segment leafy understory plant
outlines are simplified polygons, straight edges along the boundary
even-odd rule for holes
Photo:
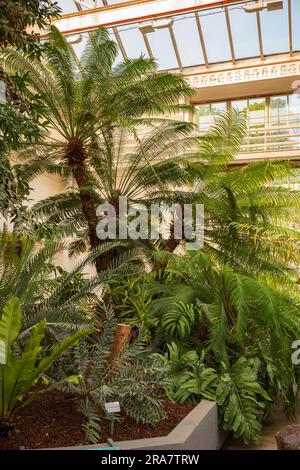
[[[155,354],[156,358],[165,366],[169,366],[171,373],[171,382],[165,390],[167,395],[171,400],[181,403],[201,398],[216,401],[219,406],[219,417],[222,427],[226,430],[233,431],[235,437],[242,438],[246,444],[252,441],[259,444],[262,430],[261,419],[267,402],[271,401],[269,396],[259,383],[258,374],[261,362],[256,358],[249,359],[241,356],[232,366],[221,362],[219,371],[205,365],[204,360],[204,352],[199,356],[196,351],[181,352],[174,342],[168,347],[168,351],[165,355]]]
[[[0,436],[6,436],[9,431],[13,429],[14,424],[13,419],[16,409],[21,406],[24,406],[49,389],[49,387],[30,393],[31,389],[39,383],[47,383],[47,379],[44,374],[58,357],[66,350],[77,344],[81,337],[90,333],[92,331],[82,331],[66,338],[47,352],[43,350],[42,341],[45,336],[46,320],[41,321],[33,327],[31,332],[24,342],[20,340],[21,317],[21,310],[19,298],[12,297],[6,304],[3,310],[0,322],[0,346],[1,350],[0,379]],[[75,381],[78,379],[74,377],[65,377],[61,380]]]
[[[131,417],[136,421],[153,425],[158,423],[166,417],[163,407],[163,393],[159,392],[168,385],[168,367],[160,363],[146,350],[144,344],[138,338],[128,345],[118,358],[111,359],[111,349],[116,321],[110,311],[107,315],[102,326],[102,334],[93,345],[83,341],[77,345],[71,353],[68,372],[79,377],[78,383],[66,383],[60,386],[62,390],[71,392],[78,397],[78,404],[85,418],[84,430],[87,442],[95,443],[99,442],[101,431],[101,419],[110,419],[105,410],[105,402],[119,401],[122,412]],[[114,419],[121,420],[120,415]]]

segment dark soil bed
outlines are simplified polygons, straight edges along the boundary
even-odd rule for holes
[[[43,448],[72,446],[84,443],[84,434],[82,430],[83,417],[79,412],[74,409],[74,401],[72,395],[67,394],[57,391],[52,391],[46,393],[26,407],[19,410],[15,417],[16,425],[14,430],[7,439],[0,436],[0,450],[32,449]],[[123,417],[122,422],[116,422],[114,426],[114,434],[113,438],[115,441],[164,436],[170,432],[190,411],[194,408],[195,404],[187,404],[183,405],[175,404],[165,399],[165,408],[168,418],[160,422],[157,426],[153,427],[148,425],[138,424],[128,416]],[[106,439],[110,437],[111,423],[103,420],[101,421],[101,442],[106,442]]]

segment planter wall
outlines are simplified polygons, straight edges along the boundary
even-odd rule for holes
[[[218,408],[216,403],[206,400],[202,400],[169,434],[163,437],[141,439],[118,442],[114,443],[122,449],[139,450],[215,450],[220,449],[226,437],[227,433],[221,430],[218,423]],[[87,449],[108,448],[108,443],[103,444],[71,447],[65,449],[82,450]]]

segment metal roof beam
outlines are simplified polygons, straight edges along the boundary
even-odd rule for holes
[[[169,30],[172,42],[175,53],[179,68],[182,72],[183,68],[182,63],[179,51],[177,44],[176,38],[174,32],[173,27],[171,24],[168,28]]]
[[[225,13],[227,29],[228,36],[229,40],[231,55],[232,59],[232,63],[234,64],[236,63],[234,46],[233,41],[232,32],[231,28],[229,12],[227,7],[225,7]]]
[[[195,14],[195,16],[196,22],[200,40],[201,44],[204,61],[204,62],[207,68],[209,64],[208,62],[208,58],[207,54],[205,41],[203,33],[199,15],[197,11]]]
[[[160,18],[199,11],[215,7],[244,3],[244,0],[203,0],[200,2],[196,0],[132,0],[125,2],[111,5],[106,3],[104,6],[72,13],[66,14],[52,22],[63,34],[72,34],[89,31],[102,27],[115,27],[124,24],[140,22],[151,19]],[[37,27],[33,30],[43,36],[47,35],[47,31],[40,31]]]
[[[260,16],[260,12],[256,12],[257,20],[258,36],[259,44],[260,56],[261,60],[264,60],[264,54],[263,45],[262,32]]]
[[[118,45],[122,55],[124,59],[127,59],[128,57],[125,48],[118,30],[116,27],[113,27],[112,29],[116,39]],[[102,0],[102,2],[104,6],[108,6],[108,4],[107,0]],[[96,0],[95,0],[93,1],[98,1]]]
[[[293,36],[292,19],[292,4],[291,0],[288,0],[288,15],[289,33],[289,41],[290,55],[293,55]]]
[[[149,39],[147,35],[143,30],[141,33],[143,37],[144,41],[148,54],[151,59],[154,59],[153,51],[152,50]]]

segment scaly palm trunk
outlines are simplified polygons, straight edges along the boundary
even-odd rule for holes
[[[97,236],[96,228],[98,221],[96,210],[98,209],[88,188],[89,182],[86,166],[86,162],[87,156],[86,151],[81,141],[77,139],[69,140],[66,156],[67,163],[71,169],[73,176],[76,181],[79,191],[82,209],[85,218],[88,226],[89,240],[91,248],[94,249],[100,245],[102,241]],[[107,268],[110,256],[98,256],[95,261],[96,270],[99,273]]]

